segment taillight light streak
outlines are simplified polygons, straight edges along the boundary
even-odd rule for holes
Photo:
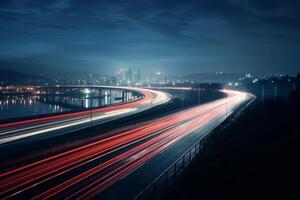
[[[58,197],[71,190],[77,186],[81,185],[80,189],[72,193],[68,198],[76,198],[83,199],[92,197],[105,189],[143,164],[168,148],[175,143],[188,135],[193,133],[211,121],[225,115],[225,104],[227,104],[228,110],[238,105],[248,98],[244,93],[229,91],[224,90],[228,95],[228,97],[210,103],[185,110],[145,123],[141,123],[140,126],[135,125],[133,129],[127,127],[123,133],[124,128],[119,130],[122,132],[113,131],[115,135],[107,134],[107,137],[58,154],[4,173],[0,175],[0,184],[1,188],[0,197],[4,199],[15,197],[24,192],[32,189],[56,177],[63,176],[68,172],[92,162],[104,156],[114,153],[118,153],[118,150],[127,148],[125,152],[122,151],[114,157],[102,162],[96,166],[88,169],[84,172],[57,183],[40,194],[33,196],[37,199],[43,199],[53,197]],[[92,177],[98,174],[103,174],[97,180],[93,180]]]

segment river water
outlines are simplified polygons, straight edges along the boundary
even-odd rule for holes
[[[91,107],[95,108],[118,104],[122,102],[121,95],[122,97],[122,92],[118,91],[113,91],[109,94],[106,90],[100,98],[90,98],[93,96],[90,94],[86,94],[79,97],[72,97],[48,96],[3,96],[0,100],[0,121],[6,119],[17,118],[31,116],[39,115],[56,113],[74,110],[91,108]],[[133,97],[131,93],[130,93],[127,100],[138,97]]]
[[[0,99],[0,120],[12,118],[31,116],[37,115],[54,113],[67,111],[71,109],[65,108],[59,105],[43,103],[39,98],[41,98],[37,96],[30,96],[26,97],[13,97]]]

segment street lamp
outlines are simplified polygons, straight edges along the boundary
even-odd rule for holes
[[[198,88],[198,104],[200,104],[200,88]]]
[[[228,104],[227,106],[228,99],[228,95],[226,95],[226,118],[227,118],[228,106],[227,108]]]
[[[183,94],[183,88],[182,86],[181,93],[182,103],[182,107],[184,107],[184,103]]]
[[[264,102],[265,96],[265,88],[263,84],[262,86],[262,102]]]
[[[92,108],[93,104],[92,103],[92,99],[93,101],[92,96],[92,85],[91,76],[89,76],[90,88],[90,93],[89,91],[90,97],[90,124],[92,128],[93,122],[92,124],[93,119],[92,116],[93,115],[92,111],[93,113]]]
[[[275,82],[274,83],[274,100],[278,99],[277,98],[277,86]]]
[[[92,116],[93,112],[92,114],[92,105],[93,107],[92,100],[93,100],[92,97],[92,93],[90,93],[90,120],[91,118],[90,123],[92,128],[92,120],[93,122]],[[90,92],[91,90],[93,88],[90,88]]]

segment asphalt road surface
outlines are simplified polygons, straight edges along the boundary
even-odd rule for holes
[[[132,199],[197,141],[203,137],[219,124],[243,103],[253,97],[249,94],[235,91],[223,90],[227,95],[227,97],[162,117],[156,119],[125,127],[99,135],[97,139],[93,138],[90,142],[85,141],[84,144],[73,149],[69,149],[23,166],[17,167],[9,170],[0,174],[0,199],[89,199],[93,198],[112,199]],[[68,147],[60,146],[61,150]]]

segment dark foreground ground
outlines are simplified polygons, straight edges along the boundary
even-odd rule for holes
[[[300,181],[299,176],[300,164],[300,119],[299,115],[300,109],[300,91],[299,89],[286,101],[275,100],[263,102],[259,100],[245,110],[241,116],[235,121],[224,127],[217,130],[204,150],[185,172],[177,179],[177,183],[173,185],[163,198],[172,200],[177,199],[282,199],[299,199],[300,195],[299,190]]]

